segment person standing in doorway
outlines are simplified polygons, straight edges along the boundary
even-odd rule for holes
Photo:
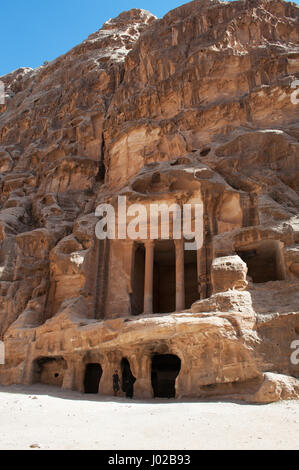
[[[116,370],[113,376],[113,390],[115,398],[117,396],[120,389],[120,379],[118,373],[118,371]]]

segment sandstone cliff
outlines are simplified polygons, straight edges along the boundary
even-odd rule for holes
[[[111,372],[120,366],[122,358],[128,358],[134,376],[136,396],[152,396],[151,363],[154,354],[175,355],[181,359],[181,369],[176,380],[177,396],[237,395],[249,401],[266,401],[299,396],[299,366],[291,361],[291,343],[299,337],[299,142],[298,107],[292,86],[299,78],[299,9],[295,4],[279,1],[256,0],[228,2],[202,0],[189,3],[172,11],[160,20],[144,10],[131,10],[106,23],[99,31],[65,55],[35,70],[23,68],[1,78],[6,87],[6,104],[0,108],[0,332],[6,346],[6,364],[0,367],[0,382],[5,383],[28,383],[38,380],[83,390],[86,363],[101,363],[102,369],[100,392],[111,393]],[[171,306],[172,286],[166,283],[158,292],[152,311],[143,311],[143,296],[142,249],[130,240],[99,243],[95,236],[95,209],[100,202],[115,202],[118,195],[126,195],[131,203],[202,201],[204,208],[204,246],[196,256],[185,261],[185,302]]]

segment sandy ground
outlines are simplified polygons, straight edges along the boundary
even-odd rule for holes
[[[162,400],[135,401],[84,395],[76,392],[66,392],[53,387],[39,385],[27,387],[22,386],[0,387],[0,449],[28,449],[32,448],[49,449],[103,449],[107,450],[144,449],[166,450],[185,449],[299,449],[299,402],[283,402],[267,405],[250,405],[233,402],[210,402]]]

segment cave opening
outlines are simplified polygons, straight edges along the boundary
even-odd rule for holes
[[[175,248],[174,240],[165,240],[155,242],[154,257],[153,293],[153,313],[170,313],[176,311],[176,269],[175,265],[176,261]]]
[[[102,133],[102,139],[100,152],[99,159],[99,163],[98,172],[96,176],[96,182],[104,182],[105,180],[106,174],[105,157],[104,159],[105,153],[105,140],[104,133]]]
[[[134,243],[134,259],[132,277],[132,283],[131,306],[131,313],[136,316],[142,314],[144,310],[144,293],[145,271],[145,249],[144,244],[140,243]]]
[[[86,365],[84,381],[84,390],[86,394],[97,394],[99,391],[99,386],[103,371],[101,365],[97,363],[90,363]]]
[[[157,354],[153,356],[152,360],[151,379],[154,396],[156,398],[175,398],[176,394],[175,383],[178,375],[181,369],[181,361],[177,355],[166,354],[160,355]]]
[[[60,357],[40,357],[34,361],[33,370],[33,383],[38,383],[57,386],[61,387],[63,383],[64,373],[67,368],[67,364],[63,357],[59,356]]]
[[[134,395],[134,383],[136,382],[136,378],[133,375],[131,371],[130,364],[127,358],[123,358],[121,362],[122,380],[122,391],[126,393],[126,397],[132,399]]]
[[[267,240],[246,248],[239,249],[237,253],[243,261],[247,264],[248,270],[248,275],[254,283],[265,283],[271,281],[283,280],[285,277],[282,257],[279,242],[272,240]]]
[[[186,309],[190,308],[193,303],[199,299],[198,285],[197,262],[197,250],[184,250],[184,270],[185,292],[185,307]]]

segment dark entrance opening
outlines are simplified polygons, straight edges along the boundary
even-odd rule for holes
[[[145,271],[145,248],[143,244],[137,244],[137,242],[134,246],[134,263],[132,277],[132,289],[133,291],[131,297],[131,311],[132,315],[139,315],[143,313],[144,309],[144,293]]]
[[[86,365],[84,384],[84,387],[85,393],[90,394],[97,394],[99,390],[99,385],[102,374],[103,373],[101,365],[96,363],[91,363]]]
[[[152,376],[151,374],[152,385],[154,393],[154,397],[167,398],[175,398],[176,394],[175,385],[176,379],[180,371],[181,367],[181,361],[178,356],[174,355],[155,355],[152,360]]]
[[[190,251],[186,250],[184,252],[184,268],[185,290],[185,309],[190,308],[193,303],[199,299],[198,285],[197,274],[197,251],[195,250]]]
[[[57,386],[60,387],[63,385],[64,374],[67,368],[67,364],[63,357],[42,357],[35,360],[33,367],[33,383],[38,383]]]
[[[129,362],[127,358],[123,358],[121,362],[122,378],[122,389],[124,393],[125,391],[127,399],[128,398],[133,398],[134,394],[134,383],[136,382],[136,378],[133,375],[131,371]]]
[[[284,279],[283,264],[278,241],[268,240],[270,241],[263,241],[256,245],[246,249],[242,249],[236,252],[247,265],[248,269],[248,274],[254,283],[263,283],[271,281],[282,280]]]
[[[175,246],[173,240],[167,240],[165,241],[158,241],[155,243],[154,260],[153,292],[153,313],[168,313],[176,311],[176,279],[175,256]]]

